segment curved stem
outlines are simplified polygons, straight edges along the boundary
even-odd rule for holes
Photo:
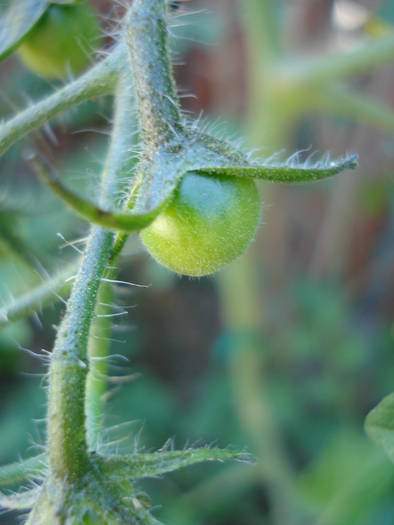
[[[77,79],[46,98],[25,109],[9,120],[0,125],[0,155],[2,154],[17,141],[33,130],[46,122],[57,114],[75,105],[94,97],[111,93],[115,87],[119,71],[124,63],[125,55],[125,48],[123,44],[119,44],[111,53],[108,57]]]
[[[49,376],[48,443],[51,472],[57,477],[62,478],[78,477],[88,467],[88,457],[85,430],[85,415],[84,410],[85,384],[88,371],[87,354],[88,336],[100,281],[103,275],[112,244],[113,234],[96,227],[92,231],[85,253],[68,305],[66,315],[60,327],[51,360]]]
[[[66,314],[60,327],[51,359],[49,379],[48,442],[51,473],[58,478],[78,478],[89,468],[88,449],[85,425],[85,403],[86,383],[89,367],[87,360],[87,349],[89,333],[100,283],[110,256],[114,234],[97,227],[93,227],[68,304]],[[119,109],[129,102],[129,74],[120,76],[119,87],[116,98],[115,121],[111,144],[104,169],[100,204],[105,206],[112,202],[118,190],[119,178],[124,172],[126,166],[124,153],[119,159],[119,152],[123,151],[128,134],[123,127],[129,122],[126,115]],[[88,412],[90,404],[86,398],[86,411]]]
[[[112,290],[108,282],[103,282],[99,292],[99,300],[95,311],[96,316],[88,346],[89,370],[86,382],[85,407],[88,449],[96,450],[103,421],[103,414],[104,406],[103,397],[107,384],[107,364],[106,360],[109,344],[108,339],[111,327],[110,318],[104,317],[111,312]],[[112,139],[106,160],[107,168],[115,175],[113,188],[109,188],[106,198],[102,198],[100,204],[107,206],[112,204],[115,196],[118,192],[118,181],[123,181],[129,179],[133,165],[130,158],[130,149],[134,140],[134,124],[130,75],[126,73],[120,77],[117,95],[115,100],[114,125]],[[114,270],[111,266],[115,261],[121,250],[127,238],[127,234],[118,233],[112,245],[108,260],[109,267],[104,274],[107,279],[114,276]],[[116,240],[123,236],[123,242],[119,245]],[[134,183],[132,179],[130,186]]]
[[[128,44],[133,71],[137,98],[140,126],[145,143],[154,145],[172,139],[183,128],[179,105],[169,59],[167,41],[166,4],[165,0],[135,0],[132,5],[126,27]]]

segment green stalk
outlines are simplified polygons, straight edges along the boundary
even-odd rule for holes
[[[73,262],[54,276],[47,279],[23,295],[17,298],[11,304],[0,307],[0,330],[7,325],[7,324],[32,314],[44,306],[56,300],[59,295],[62,297],[68,293],[71,287],[71,282],[69,279],[74,275],[77,268],[77,263]]]
[[[86,384],[86,396],[85,401],[87,440],[89,449],[95,450],[98,444],[103,421],[103,415],[104,405],[103,398],[107,385],[107,365],[106,358],[109,345],[108,338],[110,334],[111,325],[110,318],[97,316],[105,316],[111,313],[111,308],[106,306],[112,302],[112,290],[109,282],[102,282],[100,290],[99,299],[95,313],[96,317],[88,346],[89,368]],[[134,141],[134,119],[132,111],[132,104],[131,75],[126,74],[120,78],[117,97],[115,101],[114,124],[112,138],[106,161],[107,169],[115,175],[114,186],[110,189],[108,197],[100,201],[102,205],[111,205],[119,189],[118,183],[128,179],[133,168],[133,160],[130,156],[130,148]],[[119,233],[115,236],[108,262],[109,267],[104,274],[107,279],[113,278],[114,272],[112,266],[115,262],[127,238],[127,234]],[[121,244],[116,240],[122,238]]]
[[[114,234],[97,227],[93,227],[68,304],[66,314],[60,327],[52,355],[49,376],[48,441],[50,468],[53,475],[61,479],[79,478],[89,469],[88,448],[85,424],[85,405],[86,383],[90,365],[87,354],[88,338],[100,283],[110,256]],[[100,205],[110,205],[119,188],[119,178],[125,170],[125,157],[124,152],[119,161],[119,154],[123,149],[128,134],[122,127],[128,122],[126,117],[130,114],[121,110],[129,101],[129,75],[124,75],[120,79],[116,100],[115,122],[110,149],[104,169]],[[92,398],[86,398],[86,413],[91,414],[90,408],[94,402]]]
[[[96,227],[92,231],[84,256],[68,305],[66,315],[60,327],[52,355],[49,376],[48,439],[48,443],[51,472],[58,478],[79,478],[88,467],[88,458],[85,428],[85,415],[84,411],[85,385],[88,371],[87,352],[88,336],[100,281],[103,275],[112,244],[113,234]]]
[[[100,443],[100,438],[104,416],[104,397],[107,387],[107,372],[108,368],[107,359],[109,347],[109,338],[111,333],[112,321],[110,316],[112,311],[110,305],[113,298],[112,287],[108,282],[101,283],[95,315],[95,320],[93,323],[88,345],[89,369],[86,384],[86,400],[85,404],[86,418],[87,443],[90,450],[97,450]]]
[[[143,140],[145,144],[156,145],[174,138],[183,129],[182,120],[179,109],[179,104],[169,60],[167,40],[166,5],[165,0],[135,0],[131,8],[126,26],[128,43],[138,104],[139,120]]]
[[[136,0],[131,8],[126,28],[138,104],[140,127],[145,144],[165,140],[173,135],[174,131],[182,128],[175,87],[170,67],[167,46],[167,33],[165,5],[164,0]],[[108,346],[104,340],[110,333],[110,323],[107,317],[101,317],[101,321],[96,321],[94,329],[96,340],[91,339],[89,346],[90,370],[86,385],[86,411],[87,441],[90,449],[96,449],[99,443],[103,417],[103,395],[106,389],[106,378],[107,366],[105,360]],[[116,165],[121,178],[126,178],[130,170],[130,146],[134,141],[130,133],[131,109],[131,99],[124,98],[119,100],[116,113],[114,134],[118,137],[113,143],[109,153],[109,163]],[[123,232],[118,232],[114,241],[109,261],[110,265],[115,261],[129,236]],[[106,286],[101,289],[100,300],[106,304],[112,303],[110,288]],[[134,203],[134,194],[132,190],[123,207],[124,211],[131,209]],[[109,307],[99,306],[96,313],[100,315],[108,315]]]
[[[12,118],[0,125],[0,156],[17,141],[61,112],[75,105],[95,97],[111,93],[116,85],[119,72],[125,63],[125,48],[121,43],[113,50],[109,56],[80,77],[56,92],[22,111]]]
[[[0,486],[6,486],[25,481],[33,478],[42,476],[46,469],[46,465],[47,461],[46,454],[40,454],[40,455],[21,461],[6,465],[0,466]]]

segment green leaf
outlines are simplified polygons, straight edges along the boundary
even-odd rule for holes
[[[394,392],[381,401],[368,415],[365,422],[365,428],[368,435],[377,445],[383,449],[393,463],[394,463]]]
[[[215,166],[202,163],[199,168],[193,170],[216,176],[225,176],[246,177],[264,180],[274,182],[295,183],[313,181],[327,178],[348,169],[354,169],[358,164],[358,160],[357,155],[351,155],[335,160],[331,160],[327,157],[318,162],[314,163],[309,162],[299,163],[297,154],[294,160],[290,159],[288,162],[280,163],[268,161],[260,163],[251,163],[248,165],[222,165]]]
[[[10,494],[6,494],[0,493],[0,507],[9,510],[27,510],[32,508],[36,502],[38,498],[40,490],[39,486],[33,489],[22,492]]]
[[[203,448],[190,449],[175,451],[161,451],[145,454],[125,455],[110,457],[106,458],[106,464],[109,471],[123,472],[123,474],[133,479],[160,476],[198,463],[215,461],[222,462],[232,460],[246,462],[250,462],[251,458],[248,454],[224,449],[218,449],[205,447]]]
[[[10,485],[40,476],[46,469],[46,454],[40,454],[40,455],[18,462],[13,463],[8,465],[0,466],[0,486],[5,486]]]
[[[50,0],[12,0],[7,10],[2,16],[0,20],[0,59],[5,58],[16,48],[35,26],[43,15],[50,4]]]

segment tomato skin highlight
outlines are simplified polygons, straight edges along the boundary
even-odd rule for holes
[[[70,74],[76,74],[80,72],[91,62],[92,52],[100,42],[100,26],[94,11],[86,1],[77,4],[67,5],[50,5],[44,15],[18,48],[17,53],[24,64],[35,73],[49,79],[63,78]]]
[[[160,263],[171,270],[183,275],[194,276],[204,276],[215,272],[234,260],[243,253],[253,238],[260,218],[260,201],[255,182],[247,178],[209,176],[201,173],[188,173],[182,180],[173,200],[163,212],[147,227],[141,231],[140,236],[149,253]]]

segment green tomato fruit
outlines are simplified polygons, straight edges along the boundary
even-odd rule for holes
[[[215,272],[241,255],[253,238],[260,216],[260,202],[255,183],[249,179],[233,177],[216,177],[189,172],[182,180],[173,200],[168,206],[149,226],[142,230],[140,236],[149,253],[162,265],[180,274],[192,276],[202,276]]]
[[[38,23],[22,42],[18,49],[18,54],[25,65],[34,72],[49,79],[61,78],[70,73],[74,74],[78,73],[88,65],[91,59],[92,51],[98,46],[100,38],[100,28],[98,20],[94,12],[88,3],[84,2],[70,5],[50,5]]]

